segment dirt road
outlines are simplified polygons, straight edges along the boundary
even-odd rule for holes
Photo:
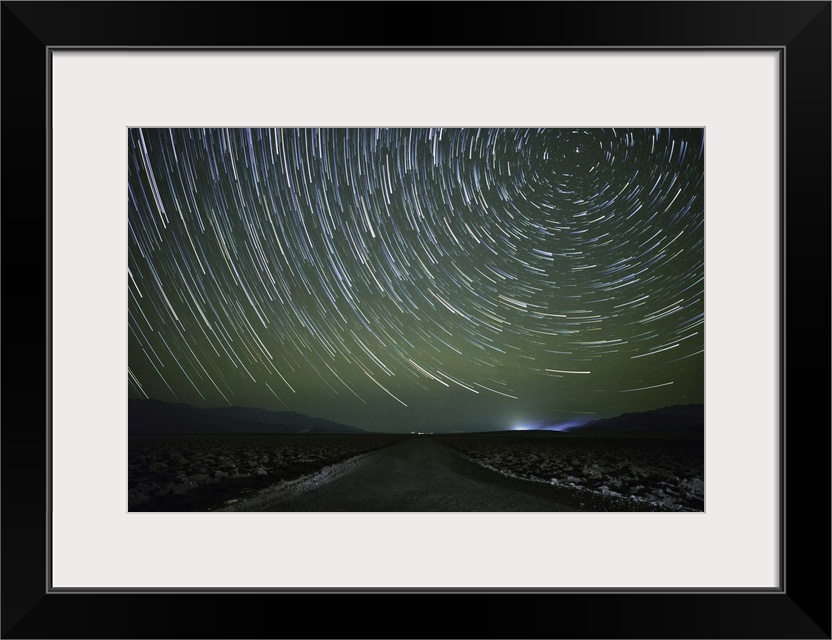
[[[287,489],[267,492],[249,501],[233,506],[230,510],[344,512],[508,512],[512,511],[543,512],[577,510],[558,501],[558,491],[547,485],[504,477],[465,459],[442,443],[428,438],[411,438],[369,454],[359,461],[344,468],[342,473],[314,478]]]

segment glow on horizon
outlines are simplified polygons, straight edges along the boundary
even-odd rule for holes
[[[508,430],[513,431],[527,431],[531,430],[554,431],[565,432],[593,421],[598,418],[578,418],[570,420],[550,424],[534,424],[522,423],[511,426]]]

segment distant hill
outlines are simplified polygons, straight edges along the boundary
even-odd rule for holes
[[[275,412],[262,409],[241,407],[199,408],[184,404],[174,404],[153,400],[132,400],[128,400],[128,431],[130,435],[147,434],[293,434],[312,433],[343,434],[352,433],[359,434],[367,432],[359,428],[293,412]]]
[[[621,437],[686,438],[696,438],[704,436],[704,404],[691,404],[689,405],[677,405],[651,411],[625,414],[612,418],[594,421],[569,429],[568,434],[575,436]]]

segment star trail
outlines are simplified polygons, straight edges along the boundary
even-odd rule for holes
[[[500,429],[521,425],[546,426],[704,400],[704,129],[475,129],[152,129],[128,130],[128,396],[211,407],[232,405],[294,411],[376,431]]]

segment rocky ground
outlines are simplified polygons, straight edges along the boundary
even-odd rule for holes
[[[593,502],[598,498],[607,498],[612,508],[623,507],[630,501],[634,507],[656,507],[662,510],[704,511],[704,448],[702,439],[684,439],[614,438],[519,434],[503,435],[446,436],[441,440],[474,462],[509,476],[545,483],[582,492]]]
[[[327,467],[391,444],[402,438],[396,435],[271,435],[139,436],[130,438],[128,458],[128,511],[203,511],[216,509],[247,496],[260,489],[315,473]]]

